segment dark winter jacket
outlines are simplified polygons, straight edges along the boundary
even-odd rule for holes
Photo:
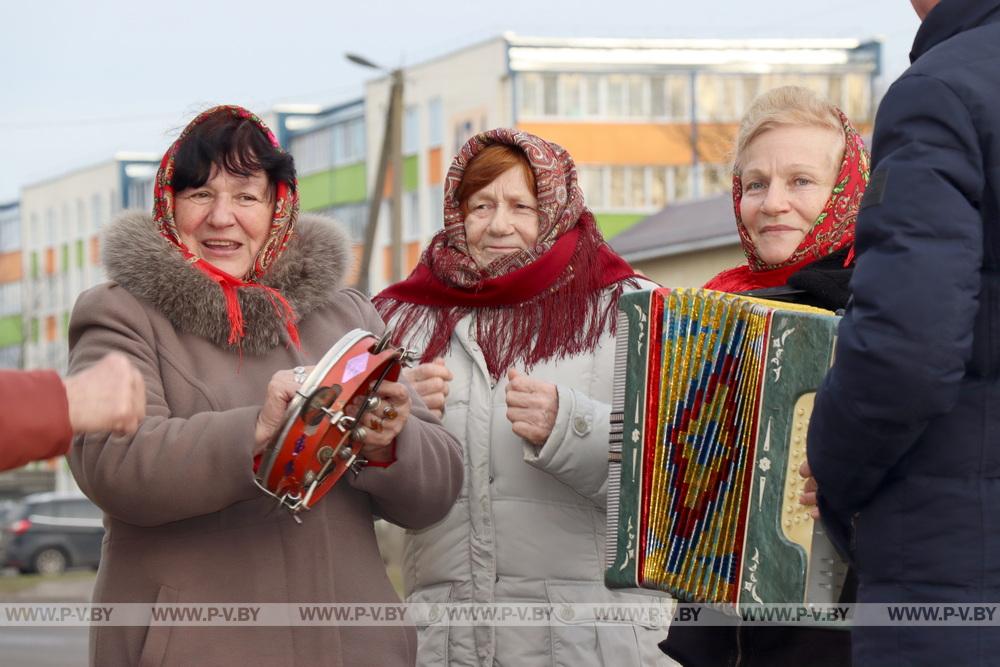
[[[914,63],[886,93],[875,122],[872,177],[857,225],[858,258],[851,285],[853,300],[840,327],[835,363],[817,397],[809,434],[808,457],[820,489],[820,509],[829,529],[854,556],[861,602],[975,602],[1000,600],[1000,330],[1000,33],[1000,0],[944,0],[924,19],[910,56]],[[1000,657],[1000,629],[875,627],[861,625],[853,631],[854,658],[857,665],[995,664]]]

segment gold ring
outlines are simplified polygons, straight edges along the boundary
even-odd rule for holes
[[[385,419],[390,421],[394,419],[398,416],[398,413],[394,406],[390,403],[387,403],[383,408],[382,412]]]
[[[372,431],[377,433],[383,431],[383,424],[382,419],[376,416],[372,416],[372,421],[370,426]]]

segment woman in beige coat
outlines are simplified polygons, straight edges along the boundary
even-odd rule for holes
[[[460,448],[403,384],[388,383],[381,396],[395,405],[397,416],[370,423],[363,452],[370,464],[338,483],[297,525],[253,484],[253,461],[276,431],[299,377],[289,369],[314,363],[344,334],[357,327],[380,333],[384,324],[364,296],[342,286],[350,255],[348,241],[328,220],[305,216],[298,221],[293,164],[258,118],[238,107],[217,107],[196,118],[166,154],[157,177],[155,215],[125,214],[107,229],[103,256],[110,281],[81,294],[72,315],[70,369],[86,368],[112,349],[124,352],[142,372],[147,389],[147,414],[135,435],[78,437],[69,458],[80,488],[105,511],[106,535],[94,598],[99,603],[275,603],[396,602],[379,556],[372,526],[374,514],[411,529],[426,526],[444,517],[458,493],[462,478]],[[414,633],[409,627],[151,627],[94,627],[91,637],[91,665],[408,665],[415,660]]]
[[[613,327],[619,295],[641,283],[630,267],[607,247],[583,198],[572,157],[560,147],[528,133],[501,128],[472,137],[452,163],[445,184],[444,229],[433,238],[414,274],[376,297],[376,306],[426,361],[413,370],[415,384],[430,408],[443,411],[443,424],[463,441],[467,473],[462,493],[448,517],[430,527],[406,531],[403,575],[409,601],[425,603],[528,603],[574,614],[545,627],[431,625],[419,630],[419,665],[577,666],[670,664],[655,646],[662,633],[651,631],[658,624],[595,623],[594,613],[572,606],[647,602],[651,599],[606,589],[603,585],[610,407],[614,361]]]

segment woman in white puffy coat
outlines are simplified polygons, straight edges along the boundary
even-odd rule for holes
[[[598,625],[581,604],[598,606],[624,602],[655,603],[655,599],[611,591],[603,585],[609,419],[614,363],[613,323],[620,293],[641,286],[630,267],[606,246],[583,200],[572,158],[560,147],[521,131],[501,129],[474,136],[454,159],[445,184],[444,228],[433,238],[412,276],[375,297],[377,306],[403,343],[422,352],[423,362],[409,377],[430,408],[443,415],[444,425],[463,442],[466,466],[464,489],[446,519],[424,530],[407,531],[404,555],[404,578],[408,601],[432,603],[547,603],[570,621],[519,627],[500,622],[477,627],[437,624],[419,629],[418,663],[424,665],[604,665],[669,664],[655,646],[662,637],[662,618],[643,624]]]

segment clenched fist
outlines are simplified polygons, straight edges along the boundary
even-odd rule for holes
[[[453,375],[446,365],[443,358],[438,357],[430,363],[421,364],[411,369],[407,368],[403,370],[404,377],[413,387],[429,409],[437,418],[441,419],[444,413],[446,400],[449,392],[449,383],[453,379]]]
[[[554,428],[558,407],[558,391],[555,385],[535,379],[512,368],[508,370],[509,383],[506,387],[507,418],[511,422],[513,432],[536,446],[543,446]]]
[[[122,353],[111,352],[95,364],[65,379],[64,383],[69,407],[69,418],[74,433],[101,432],[110,431],[120,435],[133,433],[145,415],[146,399],[144,382],[141,374]]]

